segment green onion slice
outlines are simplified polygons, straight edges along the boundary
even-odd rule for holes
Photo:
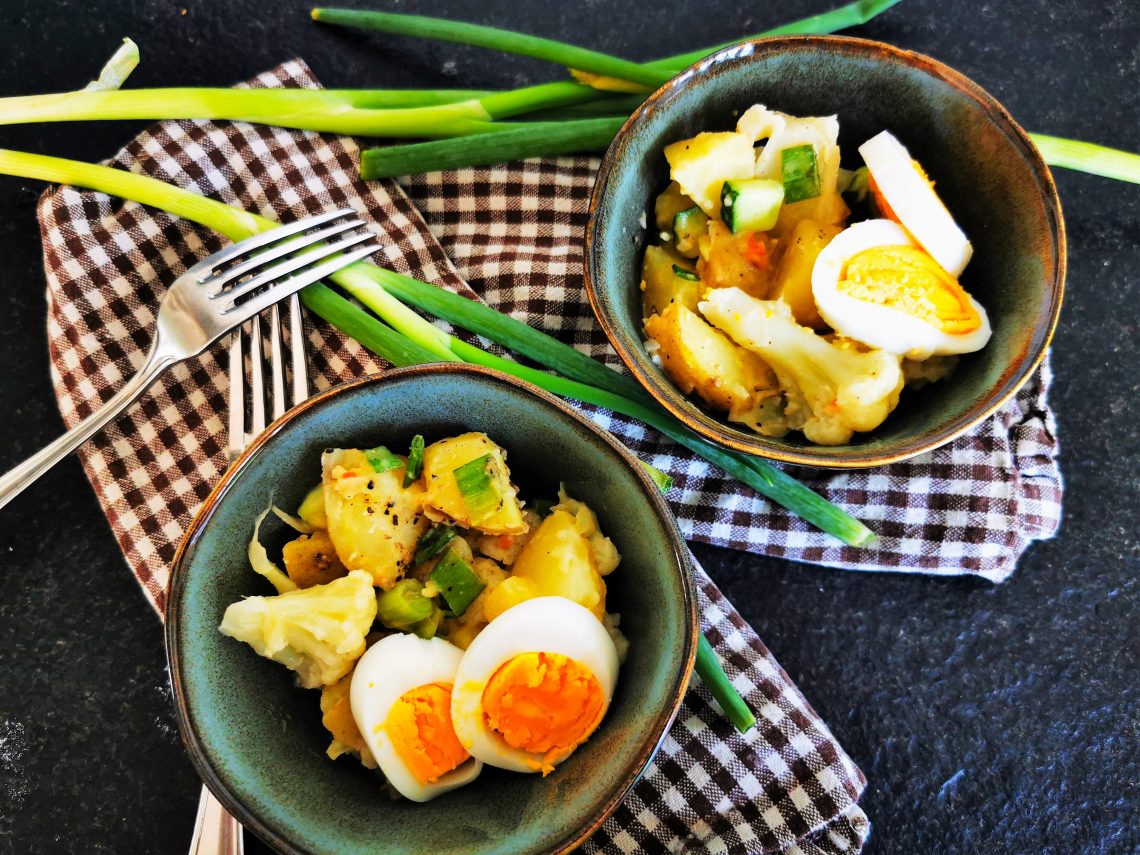
[[[687,269],[677,264],[673,264],[672,269],[675,275],[682,279],[690,281],[700,281],[699,275],[695,272]]]
[[[413,633],[422,638],[427,639],[433,638],[437,634],[441,622],[444,616],[442,609],[432,599],[428,601],[431,602],[433,607],[430,615],[414,624],[410,628]]]
[[[477,523],[485,519],[501,507],[501,496],[497,478],[495,477],[493,455],[486,454],[457,468],[453,472],[459,489],[470,515],[470,522]]]
[[[413,565],[418,566],[435,557],[441,553],[456,535],[456,530],[453,526],[439,525],[434,527],[419,538],[413,559]]]
[[[406,464],[393,454],[384,446],[379,446],[364,452],[366,458],[376,473],[382,473],[401,468]]]
[[[821,193],[821,183],[815,150],[811,144],[804,144],[783,149],[781,153],[782,169],[782,177],[785,193],[785,202],[792,203],[818,197]]]
[[[390,590],[377,592],[377,616],[381,623],[388,628],[399,630],[406,630],[431,616],[435,606],[432,600],[422,595],[423,584],[415,579],[403,579],[395,584]]]
[[[447,549],[431,572],[430,579],[439,589],[451,612],[456,616],[462,616],[472,602],[485,587],[468,564],[452,549]]]
[[[407,489],[420,475],[422,470],[424,447],[424,437],[418,434],[413,437],[409,451],[405,473],[402,486]]]

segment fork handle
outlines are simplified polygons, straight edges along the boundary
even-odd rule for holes
[[[74,428],[8,472],[0,478],[0,509],[42,475],[116,417],[144,391],[162,371],[179,360],[156,344],[143,367],[130,379],[98,410]]]
[[[202,788],[193,836],[188,855],[244,855],[244,843],[241,823],[228,812],[204,785]]]

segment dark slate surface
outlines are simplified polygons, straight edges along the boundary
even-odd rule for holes
[[[870,779],[863,804],[875,824],[869,852],[1133,852],[1140,846],[1140,706],[1137,698],[1140,431],[1136,428],[1140,320],[1140,188],[1062,171],[1057,177],[1070,228],[1069,293],[1055,345],[1055,393],[1068,491],[1061,535],[1030,550],[1015,577],[1002,587],[962,580],[841,573],[698,546],[697,554],[804,690]],[[75,460],[60,466],[0,515],[0,852],[184,852],[199,788],[175,731],[159,624],[141,599]],[[58,91],[84,84],[126,34],[140,43],[144,58],[133,85],[227,84],[300,54],[327,85],[510,87],[550,77],[548,66],[480,51],[338,33],[309,24],[303,3],[236,0],[0,0],[0,94]],[[1133,0],[1093,4],[1039,0],[953,4],[908,0],[857,33],[933,54],[985,85],[1028,128],[1140,149],[1140,11]],[[404,1],[388,7],[510,26],[645,59],[722,41],[828,7],[827,0],[786,0],[781,4],[608,2],[514,3],[503,0]],[[33,208],[38,185],[0,178],[0,406],[7,415],[0,436],[0,469],[17,463],[61,430],[47,371],[40,249]],[[0,145],[95,160],[127,141],[135,125],[119,124],[0,128]]]

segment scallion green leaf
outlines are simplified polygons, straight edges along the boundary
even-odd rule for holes
[[[498,510],[502,503],[497,474],[494,470],[494,457],[490,454],[486,454],[456,468],[453,472],[458,488],[468,511],[471,524],[477,524]]]
[[[453,540],[457,533],[455,527],[446,525],[437,525],[421,536],[417,544],[413,559],[414,566],[418,566],[435,557]]]
[[[755,716],[728,678],[714,650],[703,633],[698,640],[698,648],[696,660],[696,669],[701,679],[728,718],[740,733],[745,733],[755,725]]]
[[[314,20],[336,25],[400,35],[485,47],[548,61],[598,74],[636,82],[655,88],[673,76],[668,70],[658,70],[605,54],[553,40],[487,26],[432,17],[383,12],[328,8],[314,8],[311,14]]]
[[[367,149],[361,154],[361,176],[366,179],[393,177],[430,171],[483,165],[538,156],[561,155],[605,150],[624,122],[624,118],[585,119],[567,122],[496,123],[495,132],[448,139]]]
[[[414,436],[410,446],[406,468],[402,486],[406,488],[410,487],[413,482],[418,479],[422,470],[424,447],[424,437],[418,434]]]
[[[417,346],[426,340],[446,353],[448,359],[463,359],[503,370],[552,392],[602,406],[646,422],[763,494],[851,546],[864,546],[874,541],[874,535],[858,521],[764,460],[732,453],[699,439],[647,400],[648,396],[636,384],[627,398],[620,389],[633,382],[558,341],[492,309],[422,283],[416,283],[439,296],[431,301],[452,316],[446,318],[474,332],[479,327],[503,334],[494,340],[576,379],[569,380],[506,360],[442,333],[396,300],[380,283],[399,284],[404,280],[396,274],[359,262],[331,277],[339,284],[347,281],[357,289],[353,294],[394,324],[399,321],[414,341],[390,350],[391,332],[380,320],[347,309],[348,301],[337,302],[322,294],[322,306],[352,319],[355,328],[365,330],[361,341],[382,357],[404,365],[411,353],[425,351]],[[104,166],[0,149],[0,173],[78,185],[152,206],[203,224],[236,240],[275,227],[277,223],[148,177]],[[456,312],[450,297],[470,307],[468,313]],[[586,377],[598,379],[601,389],[579,381]],[[489,312],[498,318],[493,325],[486,324]],[[362,280],[374,285],[374,291],[364,290]],[[406,293],[425,294],[404,284]]]
[[[405,463],[383,446],[378,447],[364,451],[365,457],[376,473],[382,473],[394,470],[403,467]]]
[[[673,264],[672,269],[673,273],[680,278],[689,281],[700,281],[700,276],[695,272],[677,264]]]
[[[473,570],[455,550],[448,548],[430,573],[430,579],[439,589],[451,612],[458,617],[463,615],[472,602],[486,586],[476,575]]]
[[[409,578],[398,581],[389,591],[377,591],[377,616],[381,623],[388,628],[402,631],[410,629],[413,625],[432,616],[434,605],[431,599],[423,596],[423,585],[419,580]]]
[[[1087,142],[1032,133],[1031,137],[1047,164],[1075,170],[1132,183],[1140,183],[1140,155]]]

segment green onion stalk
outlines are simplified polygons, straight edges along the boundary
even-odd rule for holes
[[[382,317],[386,324],[320,282],[303,290],[302,301],[311,310],[396,366],[444,360],[466,361],[497,368],[551,391],[641,418],[768,495],[850,544],[861,545],[873,541],[873,534],[850,516],[766,463],[724,451],[697,438],[655,407],[567,377],[553,375],[495,356],[455,338],[434,327],[379,284],[397,275],[366,263],[356,263],[329,278]],[[205,225],[236,241],[278,226],[270,220],[148,177],[108,167],[0,149],[0,173],[75,185],[129,199]],[[459,317],[454,300],[445,300],[449,313],[474,330],[490,330],[492,315],[503,340],[518,342],[531,353],[546,353],[556,367],[579,376],[602,377],[604,371],[617,379],[604,381],[620,390],[628,381],[577,351],[487,307],[450,295],[472,309],[469,318]],[[739,714],[743,704],[708,646],[698,650],[697,671],[738,727],[746,730],[750,717]],[[400,277],[408,293],[417,292],[414,279]],[[415,283],[439,295],[448,293],[423,283]],[[587,370],[582,360],[593,364]]]
[[[236,120],[305,130],[361,136],[394,138],[453,137],[501,129],[491,123],[541,109],[556,109],[596,98],[592,88],[574,82],[556,82],[503,92],[485,92],[458,90],[339,90],[184,88],[84,91],[0,98],[0,125],[66,121],[148,119],[213,119]]]
[[[567,121],[501,124],[488,130],[499,132],[493,140],[464,138],[371,149],[362,154],[362,176],[367,180],[443,169],[486,165],[531,157],[605,151],[625,120],[641,104],[637,96],[613,97],[615,91],[646,92],[627,75],[606,75],[596,69],[574,64],[571,58],[551,50],[541,57],[569,65],[575,76],[598,89],[593,99],[567,101],[542,107],[538,117],[549,120],[568,117]],[[1091,143],[1035,133],[1029,134],[1047,164],[1133,183],[1140,183],[1140,155]],[[793,34],[827,34],[866,23],[901,0],[858,0],[835,9],[778,27],[748,38]],[[352,13],[333,22],[349,26],[366,26],[349,22],[371,14],[384,15],[384,32],[436,38],[422,18],[384,13]],[[716,51],[732,45],[735,41],[647,63],[641,67],[674,74]],[[483,45],[479,26],[445,21],[449,41]],[[317,9],[313,15],[321,20],[341,10]],[[581,143],[573,147],[566,141],[576,139]],[[416,19],[401,27],[401,19]],[[470,31],[470,40],[461,36]]]
[[[71,92],[0,98],[0,125],[67,121],[149,119],[208,119],[237,120],[314,131],[389,138],[448,138],[504,130],[496,121],[538,111],[565,109],[595,101],[606,95],[591,86],[572,81],[560,81],[503,92],[459,90],[316,90],[176,88]],[[400,24],[387,31],[441,38],[468,33],[466,42],[510,50],[529,45],[530,54],[588,71],[601,78],[630,75],[647,92],[705,53],[687,54],[642,65],[569,45],[500,30],[422,17],[317,9],[313,17],[329,23],[344,23],[369,15]],[[900,0],[859,0],[832,12],[790,24],[759,35],[783,32],[827,32],[865,20]],[[565,135],[550,126],[530,129],[543,153],[565,153]],[[591,137],[590,147],[606,146]],[[485,155],[470,153],[483,164]],[[633,110],[623,103],[618,112]]]

